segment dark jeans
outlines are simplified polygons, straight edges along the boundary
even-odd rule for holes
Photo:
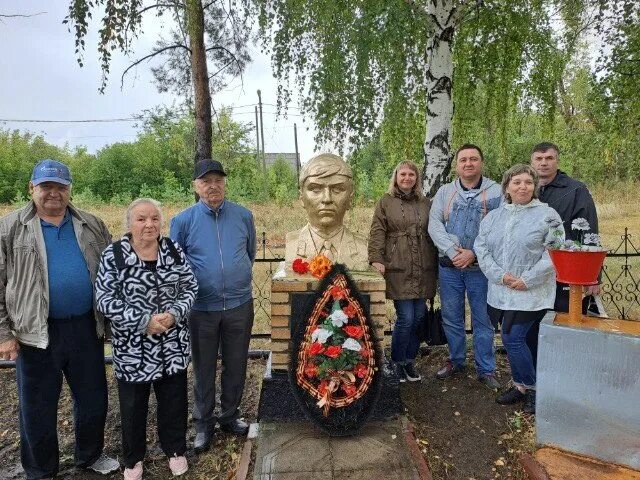
[[[510,333],[502,332],[503,345],[507,351],[509,362],[511,368],[513,381],[515,385],[521,386],[527,388],[535,388],[536,378],[535,366],[531,352],[526,342],[527,334],[531,327],[537,321],[533,320],[526,323],[520,323],[511,325]]]
[[[197,433],[211,431],[215,425],[214,409],[215,405],[215,383],[217,367],[218,352],[221,352],[222,359],[220,411],[217,421],[222,424],[235,420],[239,414],[238,410],[244,389],[247,364],[247,355],[254,316],[253,299],[231,310],[208,312],[192,310],[189,319],[194,378],[194,408],[193,417]]]
[[[81,467],[89,466],[102,454],[108,400],[104,361],[103,341],[97,337],[95,320],[92,313],[67,319],[48,319],[49,346],[45,349],[37,348],[21,344],[16,366],[17,383],[19,400],[19,417],[21,441],[21,461],[28,479],[52,478],[59,470],[59,458],[57,428],[57,409],[64,375],[71,390],[75,431],[75,464]]]
[[[123,460],[126,468],[132,468],[138,462],[143,460],[146,452],[146,430],[149,398],[152,385],[154,390],[157,402],[157,428],[161,447],[167,457],[180,456],[184,455],[186,451],[186,438],[188,414],[187,383],[187,370],[149,383],[131,383],[118,380],[118,387],[121,417]]]
[[[426,300],[424,298],[418,299],[394,300],[394,306],[396,310],[397,318],[394,327],[392,336],[391,351],[392,360],[397,363],[401,364],[412,363],[415,359],[419,350],[420,339],[419,336],[419,327],[422,323],[426,314]]]

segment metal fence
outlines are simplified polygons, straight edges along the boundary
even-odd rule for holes
[[[603,291],[602,297],[605,308],[609,316],[623,319],[640,320],[640,276],[637,272],[640,268],[640,251],[632,241],[632,236],[626,227],[620,238],[620,243],[608,252],[602,274]],[[275,254],[273,249],[268,245],[266,232],[262,232],[254,273],[253,289],[254,297],[254,308],[257,321],[251,338],[269,338],[270,297],[271,277],[277,269],[280,262],[284,260],[282,256]],[[276,245],[274,250],[281,250],[284,245]],[[389,318],[389,328],[393,323],[393,319]]]
[[[640,267],[640,252],[632,241],[632,236],[625,227],[624,234],[620,236],[620,242],[616,248],[610,250],[606,258],[602,276],[603,290],[602,296],[605,307],[609,316],[625,319],[640,320],[640,277],[637,272]]]

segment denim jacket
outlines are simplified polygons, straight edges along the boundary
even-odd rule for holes
[[[447,256],[452,259],[458,254],[456,247],[474,250],[474,242],[478,233],[481,220],[491,211],[497,208],[502,202],[502,196],[501,187],[495,181],[483,176],[480,188],[464,191],[459,179],[444,185],[437,191],[430,210],[428,232],[438,249],[440,257]]]
[[[504,310],[536,311],[554,307],[556,289],[555,271],[546,247],[556,238],[552,230],[562,229],[562,221],[557,212],[546,204],[534,199],[528,205],[505,204],[492,212],[481,222],[479,234],[475,241],[475,249],[481,269],[488,279],[488,292],[487,303],[493,307]],[[502,281],[505,273],[521,278],[527,286],[526,290],[520,291],[509,288]]]

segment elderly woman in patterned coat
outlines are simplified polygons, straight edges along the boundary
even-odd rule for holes
[[[129,232],[119,241],[111,245],[103,252],[96,282],[97,307],[111,322],[114,370],[118,385],[121,416],[125,480],[137,480],[142,478],[143,468],[142,463],[146,449],[146,424],[150,391],[152,386],[157,400],[157,424],[161,447],[168,458],[172,475],[181,475],[189,469],[185,458],[188,402],[187,401],[187,368],[190,361],[189,333],[186,320],[197,293],[196,279],[180,248],[168,238],[161,236],[162,215],[157,201],[150,199],[137,199],[127,208],[126,225]]]

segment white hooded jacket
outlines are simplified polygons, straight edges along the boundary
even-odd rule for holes
[[[553,308],[556,289],[555,271],[546,247],[559,238],[552,231],[562,229],[562,219],[554,209],[536,199],[525,205],[506,203],[492,211],[481,221],[479,233],[473,246],[481,269],[488,279],[488,292],[487,303],[495,308],[505,310],[534,311]],[[528,288],[523,291],[514,290],[503,284],[503,278],[506,273],[522,279]]]

